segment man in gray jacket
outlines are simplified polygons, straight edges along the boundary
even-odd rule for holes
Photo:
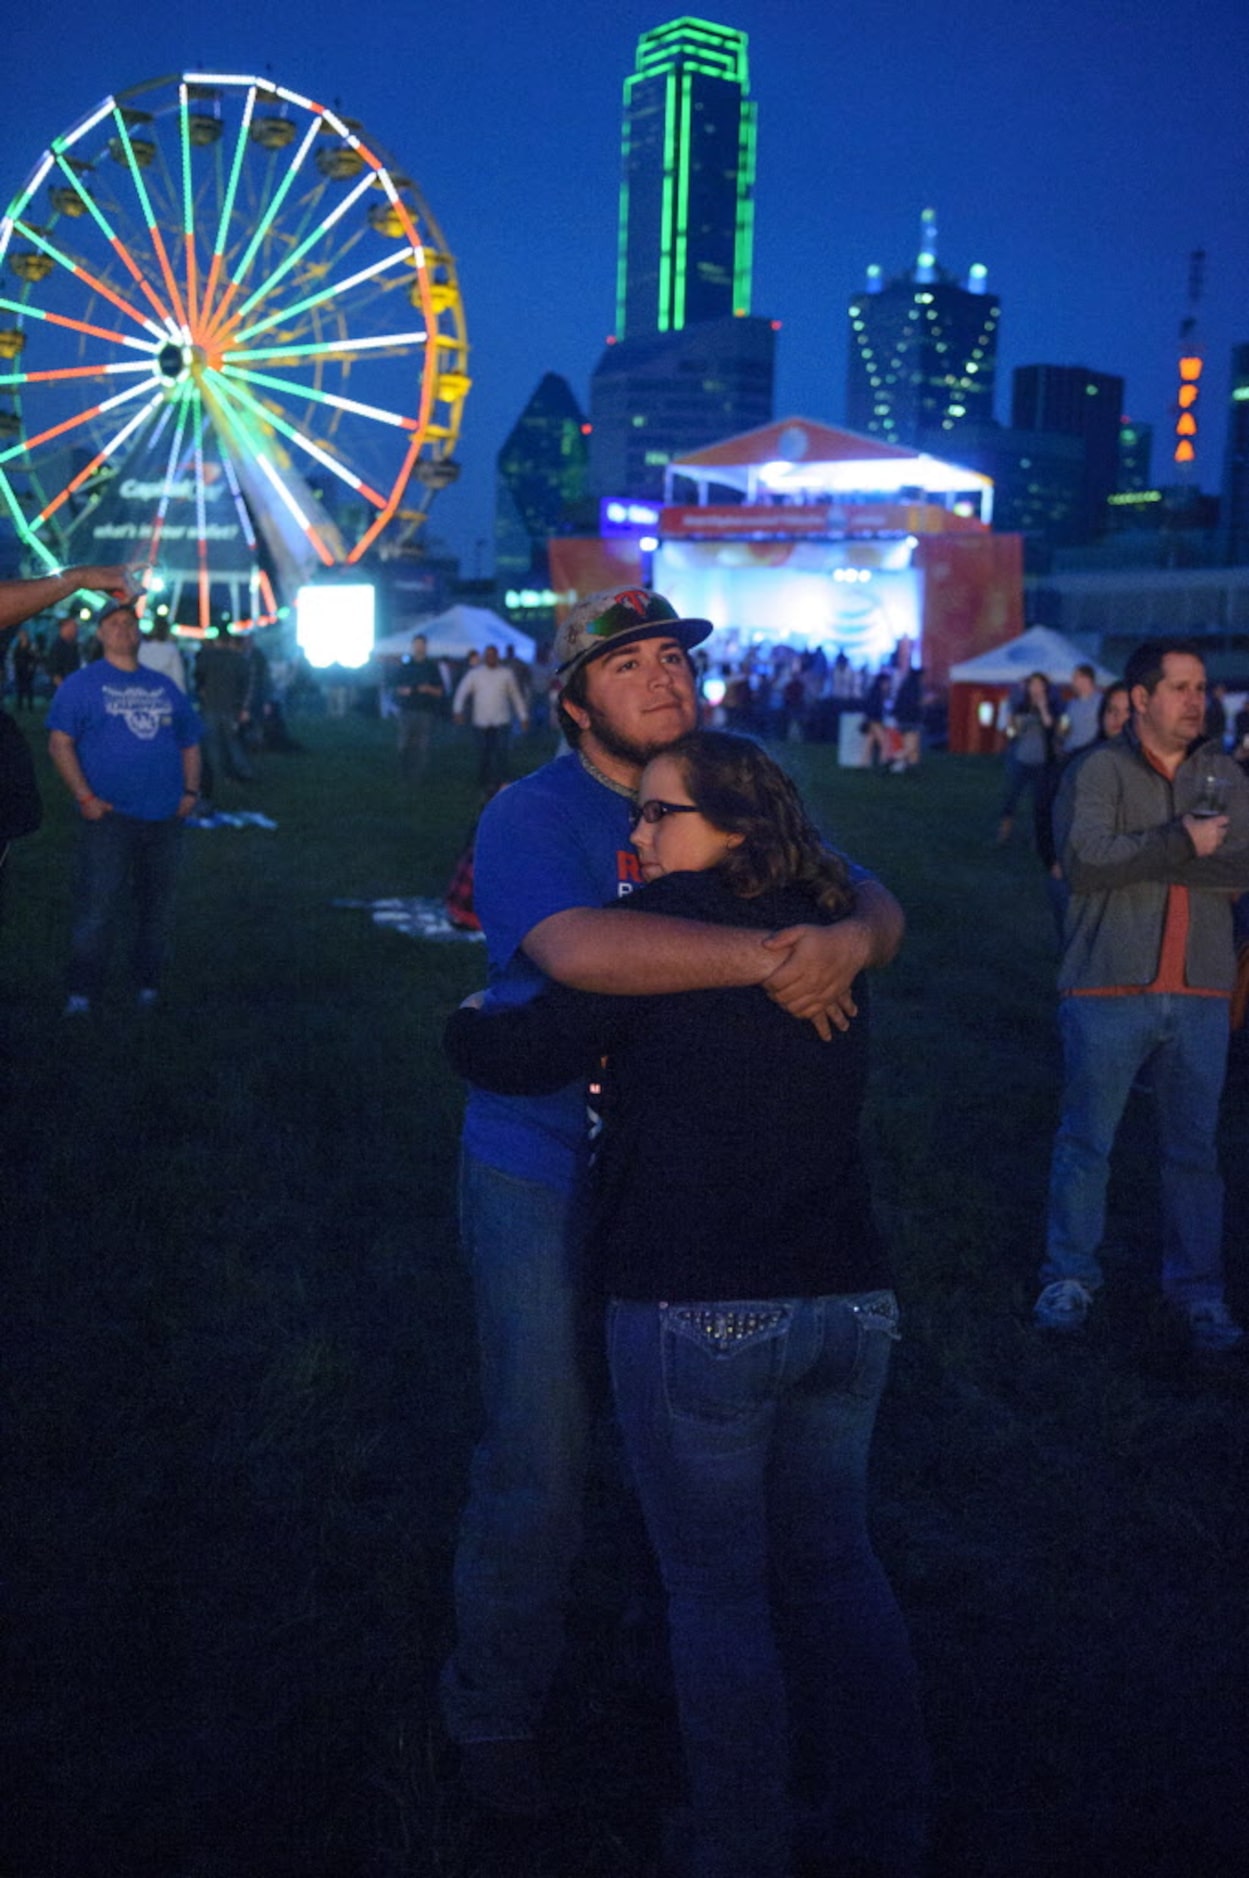
[[[1062,1112],[1051,1166],[1046,1251],[1034,1320],[1042,1329],[1081,1329],[1103,1278],[1097,1255],[1102,1236],[1110,1152],[1137,1071],[1149,1062],[1157,1112],[1164,1226],[1162,1289],[1185,1323],[1196,1352],[1222,1355],[1244,1339],[1225,1302],[1222,1257],[1223,1185],[1217,1161],[1216,1132],[1227,1058],[1229,1003],[1235,976],[1231,901],[1249,886],[1249,785],[1237,765],[1203,734],[1207,677],[1198,648],[1183,639],[1159,639],[1138,646],[1125,667],[1133,718],[1120,736],[1091,749],[1070,765],[1055,808],[1055,837],[1071,892],[1059,982],[1065,1077]]]

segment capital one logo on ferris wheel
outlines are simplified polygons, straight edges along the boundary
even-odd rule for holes
[[[166,499],[190,501],[196,499],[197,485],[193,479],[171,481],[159,480],[149,481],[127,477],[120,485],[120,495],[123,499],[145,502]],[[205,502],[218,501],[226,488],[223,482],[210,480],[206,472],[202,492]]]

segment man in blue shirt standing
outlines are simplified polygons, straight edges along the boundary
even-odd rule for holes
[[[133,958],[140,1007],[154,1004],[171,932],[174,885],[182,823],[197,805],[200,779],[200,725],[186,697],[167,676],[139,666],[140,627],[133,603],[123,601],[103,612],[97,626],[104,657],[72,674],[59,688],[48,714],[50,757],[75,801],[81,818],[75,867],[67,1016],[85,1015],[102,988],[108,953],[123,894],[132,889],[137,920]]]

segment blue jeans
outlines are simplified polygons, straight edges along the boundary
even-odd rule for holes
[[[457,1643],[442,1676],[443,1709],[449,1732],[459,1742],[533,1737],[562,1652],[564,1603],[570,1571],[580,1546],[588,1419],[584,1373],[586,1289],[583,1272],[584,1217],[580,1201],[552,1188],[503,1173],[465,1154],[461,1171],[461,1231],[475,1287],[484,1428],[472,1462],[468,1503],[462,1516],[454,1568]]]
[[[157,988],[168,953],[172,929],[175,881],[183,823],[175,818],[150,822],[111,811],[98,821],[80,821],[74,871],[71,940],[67,989],[70,994],[96,998],[103,988],[108,956],[123,897],[128,889],[133,895],[136,919],[133,953],[133,974],[138,987]]]
[[[484,786],[503,781],[506,770],[506,757],[509,735],[509,725],[473,727],[478,749],[478,781]]]
[[[1164,1224],[1162,1290],[1175,1303],[1222,1299],[1223,1184],[1217,1161],[1216,1136],[1229,1039],[1229,1007],[1227,999],[1144,992],[1138,995],[1067,997],[1060,1002],[1059,1020],[1064,1056],[1063,1107],[1051,1165],[1044,1283],[1072,1278],[1095,1290],[1103,1280],[1096,1254],[1103,1235],[1110,1152],[1127,1099],[1138,1072],[1148,1064],[1156,1106]]]
[[[866,1472],[870,1438],[898,1318],[893,1294],[688,1304],[611,1301],[608,1313],[609,1358],[617,1411],[668,1599],[668,1624],[691,1806],[692,1842],[678,1867],[693,1878],[779,1878],[790,1870],[794,1823],[802,1821],[813,1854],[872,1858],[899,1875],[919,1870],[926,1808],[927,1763],[913,1661],[900,1610],[870,1543],[866,1521]]]
[[[222,777],[245,781],[255,781],[256,771],[244,750],[240,736],[237,716],[231,712],[216,712],[200,709],[204,732],[202,750],[206,774],[206,793],[211,795]]]
[[[1002,819],[1013,817],[1024,794],[1028,793],[1034,798],[1047,770],[1044,763],[1031,764],[1020,762],[1016,754],[1014,745],[1008,745],[1005,757],[1005,768],[1006,778],[1000,812]]]

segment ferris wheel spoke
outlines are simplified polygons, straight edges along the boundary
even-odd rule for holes
[[[236,366],[222,366],[222,375],[230,379],[241,379],[279,392],[295,402],[307,400],[350,413],[390,426],[408,431],[417,430],[417,420],[409,415],[389,411],[294,381]]]
[[[178,400],[174,432],[148,546],[148,567],[155,567],[170,501],[188,419],[194,403],[193,394],[189,393]]]
[[[225,257],[227,241],[250,134],[257,94],[256,85],[250,84],[247,90],[221,208],[203,303],[203,321],[210,324],[213,315],[213,303]],[[233,282],[227,290],[226,299],[234,292],[237,283]]]
[[[149,317],[138,310],[100,278],[65,254],[38,232],[23,222],[17,221],[13,225],[26,238],[32,241],[45,255],[109,301],[160,341],[167,336]]]
[[[22,439],[19,443],[0,453],[0,464],[30,453],[41,445],[82,425],[97,419],[102,415],[148,390],[153,381],[149,378],[139,385],[132,387],[65,420],[32,437]]]
[[[232,459],[228,452],[223,451],[221,457],[222,464],[238,517],[244,540],[253,553],[257,547],[257,542],[251,518],[245,502]]]
[[[152,341],[138,339],[114,330],[106,329],[87,322],[39,308],[31,304],[0,297],[0,310],[66,328],[82,334],[110,341],[142,352],[153,358],[158,348]]]
[[[193,327],[196,320],[197,288],[197,263],[195,249],[191,149],[189,118],[189,91],[184,81],[179,87],[179,136],[182,164],[182,207],[188,323]]]
[[[387,356],[400,357],[409,350],[426,344],[427,335],[424,330],[411,332],[302,344],[298,342],[266,348],[227,349],[221,356],[225,365],[237,365],[245,361],[298,361],[304,359],[321,358],[331,363],[341,355],[388,349]]]
[[[231,302],[251,270],[254,260],[284,204],[291,188],[319,132],[319,120],[313,119],[273,196],[260,218],[237,268],[233,270],[229,286],[218,309],[212,314],[210,330],[216,330],[225,317]],[[218,245],[224,248],[225,217]],[[211,305],[211,295],[206,299]]]
[[[38,383],[74,379],[97,379],[102,377],[151,371],[150,362],[115,362],[41,370],[25,373],[0,374],[0,388],[17,388]]]
[[[60,169],[120,261],[147,299],[161,323],[162,331],[173,322],[170,308],[161,299],[99,207],[91,193],[84,188],[75,170],[62,151],[58,151],[56,159]]]
[[[188,326],[186,311],[169,260],[165,245],[122,110],[115,102],[113,113],[114,120],[151,243],[168,293],[177,324],[184,328]]]
[[[203,400],[196,395],[196,428],[194,453],[198,564],[198,596],[201,628],[206,632],[211,622],[210,601],[210,582],[206,528],[206,509],[203,442],[206,417]]]
[[[401,252],[388,255],[344,280],[331,282],[321,287],[314,293],[278,310],[253,325],[233,334],[233,341],[236,346],[255,335],[273,328],[331,300],[337,300],[364,282],[374,279],[405,259]]]
[[[306,513],[269,457],[265,434],[270,414],[250,398],[240,407],[230,388],[214,374],[213,402],[226,448],[223,455],[233,451],[256,464],[288,513],[296,523],[324,565],[335,565],[335,557],[326,544],[311,517]]]
[[[372,185],[372,176],[364,176],[334,209],[329,212],[304,240],[300,242],[272,273],[259,283],[239,308],[234,317],[235,321],[241,320],[255,307],[272,293],[275,288],[332,229]],[[214,337],[220,330],[221,321],[218,317],[210,330]],[[256,245],[254,240],[248,251],[249,257]]]
[[[162,394],[158,390],[144,407],[132,416],[96,454],[38,514],[31,525],[35,529],[41,528],[53,514],[95,474],[99,469],[142,424],[158,405]]]
[[[386,498],[373,489],[343,463],[273,409],[272,405],[254,397],[245,386],[236,382],[225,383],[220,374],[213,374],[231,396],[242,402],[262,426],[270,426],[378,509],[385,506]]]
[[[302,530],[324,565],[328,567],[335,565],[335,557],[322,538],[314,523],[304,513],[266,455],[262,453],[255,458],[261,470],[282,503]]]

